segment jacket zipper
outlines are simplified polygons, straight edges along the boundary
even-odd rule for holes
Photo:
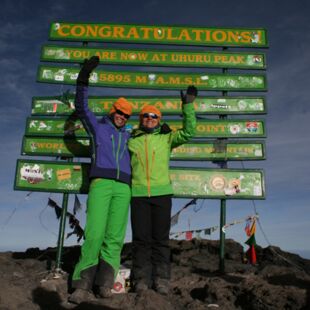
[[[117,173],[117,177],[116,177],[118,180],[118,173],[119,175],[118,166],[117,152],[115,150],[115,141],[113,133],[111,136],[112,144],[112,153],[116,163]]]
[[[150,173],[152,173],[154,164],[155,154],[155,150],[153,150],[152,155],[152,161],[151,166]]]
[[[112,133],[111,137],[112,143],[112,152],[114,159],[116,155],[115,152],[115,145],[114,136]]]
[[[146,163],[146,173],[147,183],[148,197],[152,196],[151,195],[150,188],[150,181],[149,170],[148,153],[147,138],[147,134],[145,137],[145,147]]]
[[[119,167],[119,154],[121,142],[121,138],[122,136],[120,132],[119,133],[118,147],[117,149],[116,156],[117,172],[117,179],[119,179],[120,170]]]

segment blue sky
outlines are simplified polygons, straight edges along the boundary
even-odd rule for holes
[[[268,113],[265,118],[267,123],[267,160],[258,162],[243,162],[244,168],[264,168],[266,176],[266,200],[255,202],[266,239],[258,227],[256,235],[258,244],[264,247],[270,243],[288,251],[297,252],[310,258],[309,225],[310,220],[309,203],[310,176],[309,170],[310,138],[308,133],[309,119],[310,25],[308,21],[310,13],[310,5],[307,0],[291,1],[264,0],[258,1],[201,0],[183,1],[152,0],[112,1],[70,1],[2,0],[1,4],[0,21],[0,69],[2,73],[0,79],[1,113],[0,134],[0,173],[0,250],[20,250],[36,246],[43,248],[57,245],[58,222],[51,208],[46,208],[49,193],[32,193],[26,200],[26,192],[13,192],[13,186],[16,161],[20,156],[21,143],[25,127],[25,120],[31,113],[31,100],[33,96],[58,95],[71,87],[36,83],[36,74],[42,45],[47,43],[50,22],[57,21],[142,24],[157,25],[186,25],[212,27],[261,27],[267,29],[270,48],[266,50],[268,90],[266,94]],[[187,230],[189,220],[192,229],[211,227],[219,224],[220,201],[211,200],[199,201],[200,210],[195,213],[191,207],[181,213],[178,225],[173,228],[174,231]],[[253,201],[227,201],[227,222],[242,219],[254,213]],[[124,90],[92,88],[92,94],[114,95],[153,94],[149,91],[129,90],[124,94]],[[226,238],[231,238],[243,243],[246,239],[243,223],[227,229]],[[187,200],[175,200],[173,213],[177,211]],[[52,193],[51,197],[61,205],[61,195]],[[83,211],[77,215],[83,225],[86,218]],[[66,245],[76,244],[76,239],[72,237],[65,241]],[[219,235],[218,230],[209,237],[217,240]],[[242,167],[240,163],[229,163],[229,167]],[[73,207],[73,195],[69,202],[69,210]],[[164,91],[152,91],[159,95],[168,94]],[[130,226],[126,238],[130,241]],[[85,196],[80,196],[80,201],[85,202]],[[170,95],[178,95],[172,91]]]

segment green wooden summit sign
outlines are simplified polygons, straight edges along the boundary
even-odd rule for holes
[[[199,97],[194,102],[196,113],[217,114],[266,114],[266,103],[264,97]],[[71,95],[63,96],[33,97],[32,104],[32,115],[68,115],[74,113],[74,94],[69,94]],[[176,114],[181,113],[181,102],[179,97],[126,97],[126,99],[133,105],[133,113],[139,113],[144,105],[153,105],[160,109],[163,114]],[[117,97],[107,97],[89,96],[88,105],[91,111],[98,115],[103,115],[109,112],[113,104],[117,99]]]
[[[143,43],[169,44],[186,45],[217,46],[228,46],[267,47],[267,35],[265,30],[260,28],[234,28],[196,27],[174,26],[127,25],[121,24],[103,24],[81,23],[53,22],[50,27],[49,40],[80,41],[91,41],[114,42]]]
[[[172,150],[171,157],[172,160],[238,160],[260,160],[265,159],[265,147],[264,143],[255,141],[255,142],[248,141],[246,142],[236,141],[238,142],[233,142],[213,141],[214,142],[188,143],[180,146]]]
[[[95,70],[91,75],[89,81],[90,86],[118,87],[156,89],[181,89],[185,88],[189,85],[194,85],[201,90],[245,91],[264,91],[268,88],[265,75],[259,74],[218,74],[214,73],[198,74],[183,73],[143,72],[119,71]],[[79,72],[79,68],[48,66],[40,65],[38,70],[37,81],[47,83],[57,83],[75,85],[77,77]]]
[[[196,133],[195,138],[199,138],[203,137],[208,138],[236,138],[266,137],[264,120],[198,120],[196,127]],[[32,117],[27,119],[26,126],[26,135],[35,136],[60,137],[66,136],[67,137],[73,136],[78,138],[83,137],[87,137],[88,135],[80,120],[76,118],[72,118]],[[167,122],[171,129],[176,130],[182,127],[182,121],[169,120]],[[128,130],[135,129],[138,125],[138,121],[129,121],[127,126]]]
[[[264,182],[264,178],[262,170],[256,170],[220,169],[185,168],[170,168],[170,177],[173,187],[174,197],[189,197],[234,199],[264,199],[265,195]]]
[[[253,142],[249,141],[245,142],[237,142],[221,143],[217,141],[212,142],[197,143],[190,143],[180,146],[172,150],[171,159],[174,160],[184,160],[188,161],[197,160],[258,160],[265,159],[265,145],[261,142]],[[81,138],[77,139],[71,138],[54,138],[26,136],[23,138],[22,151],[22,155],[39,156],[52,156],[75,157],[90,157],[91,153],[90,141],[89,138]]]
[[[220,199],[220,228],[226,225],[226,199],[265,199],[265,186],[263,169],[225,169],[227,161],[265,159],[265,142],[255,138],[266,138],[265,121],[243,117],[229,117],[229,115],[266,114],[266,100],[262,95],[248,96],[249,92],[261,92],[267,90],[266,70],[266,53],[257,52],[258,48],[268,47],[267,32],[262,28],[242,28],[198,27],[159,25],[145,25],[56,22],[50,24],[49,40],[58,41],[75,41],[75,43],[47,44],[42,47],[41,61],[60,64],[43,64],[38,67],[37,81],[50,84],[75,85],[83,60],[94,55],[99,56],[101,66],[92,72],[89,79],[89,86],[116,88],[124,88],[124,94],[119,97],[126,97],[133,107],[133,113],[137,115],[146,104],[154,105],[167,117],[161,121],[167,123],[173,131],[182,128],[180,90],[184,90],[190,85],[194,85],[201,91],[222,92],[222,96],[199,96],[194,104],[197,115],[196,133],[192,141],[173,150],[170,157],[174,165],[179,161],[197,161],[196,168],[186,167],[170,167],[170,179],[175,198],[195,198]],[[47,157],[56,157],[55,161],[32,160],[22,159],[17,160],[14,186],[14,190],[63,193],[62,208],[57,246],[55,273],[60,275],[69,193],[87,194],[89,189],[89,176],[92,140],[75,111],[74,94],[68,91],[60,96],[33,97],[32,106],[32,116],[27,119],[22,148],[22,155]],[[88,101],[89,109],[98,117],[107,114],[118,97],[112,96],[89,96]],[[157,90],[174,90],[173,96],[135,96],[126,96],[126,91],[131,88]],[[224,249],[225,231],[220,231],[220,271],[224,272]],[[133,115],[124,128],[129,132],[138,127],[138,117]],[[212,169],[200,167],[205,161],[222,162],[221,168]],[[157,44],[152,48],[140,48],[138,44]],[[203,114],[217,114],[218,118],[206,119]],[[88,42],[105,42],[101,46],[94,44],[88,47]],[[180,45],[173,48],[160,48],[160,45]],[[257,48],[253,50],[240,51],[242,47]],[[184,67],[183,72],[168,67]],[[133,66],[144,66],[144,70],[134,69]],[[205,50],[206,46],[217,47],[210,51]],[[106,64],[116,67],[106,70]],[[155,67],[167,67],[159,71]],[[251,69],[247,73],[240,69]],[[228,47],[236,48],[233,53]],[[229,69],[237,69],[234,74]],[[243,96],[235,92],[245,92]],[[113,44],[107,47],[107,41]]]
[[[218,169],[198,169],[170,168],[170,175],[174,191],[175,197],[219,198],[232,199],[264,199],[265,193],[263,172],[259,170]],[[89,164],[85,163],[68,163],[26,160],[18,160],[16,170],[15,183],[14,188],[18,190],[54,192],[79,193],[87,193],[89,184],[88,179]]]
[[[41,156],[51,156],[74,157],[90,157],[91,153],[90,138],[66,138],[36,137],[32,137],[24,136],[22,146],[22,155]]]
[[[18,190],[25,190],[36,191],[51,192],[74,193],[87,193],[89,185],[88,178],[89,168],[89,164],[61,162],[38,161],[30,160],[18,160],[17,164],[15,182],[14,188]]]
[[[99,56],[101,64],[137,65],[158,66],[202,67],[234,68],[247,69],[266,69],[265,54],[257,52],[256,53],[208,52],[198,52],[158,50],[132,49],[98,48],[66,46],[45,45],[42,49],[41,54],[41,60],[45,61],[62,62],[73,62],[82,63],[86,58],[88,59],[93,56]]]

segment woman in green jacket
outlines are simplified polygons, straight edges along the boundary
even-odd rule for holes
[[[197,94],[197,89],[193,86],[189,86],[185,95],[181,92],[183,119],[183,127],[173,132],[166,124],[160,125],[161,113],[155,106],[146,105],[140,112],[140,124],[138,129],[133,132],[128,144],[131,156],[132,178],[131,221],[132,228],[133,248],[132,282],[136,291],[140,292],[152,287],[161,294],[168,294],[169,290],[170,268],[170,259],[169,238],[172,198],[173,192],[169,174],[169,162],[171,150],[187,141],[195,135],[196,120],[193,102]]]

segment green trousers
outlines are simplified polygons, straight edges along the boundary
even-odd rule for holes
[[[72,287],[79,288],[90,289],[96,281],[95,280],[99,265],[102,260],[107,264],[112,267],[115,275],[117,274],[120,263],[120,256],[127,228],[129,203],[130,203],[131,191],[129,185],[114,180],[104,179],[94,179],[91,183],[87,203],[87,214],[85,230],[85,240],[81,248],[81,254],[80,259],[75,268],[72,278]]]

